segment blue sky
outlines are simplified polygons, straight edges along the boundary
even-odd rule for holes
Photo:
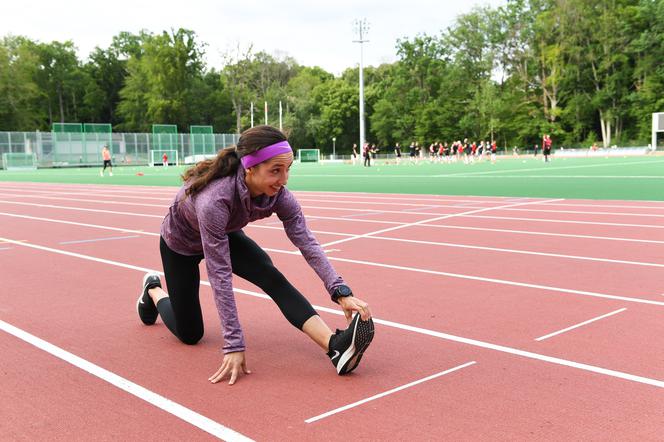
[[[255,52],[262,50],[278,56],[290,55],[300,64],[311,66],[316,65],[336,74],[359,63],[359,45],[354,43],[353,20],[365,17],[370,24],[369,40],[364,49],[364,65],[375,65],[396,60],[395,45],[398,38],[412,37],[423,33],[435,35],[452,24],[458,15],[469,12],[475,7],[488,5],[494,7],[506,4],[506,0],[417,0],[405,1],[383,0],[336,0],[332,2],[321,2],[314,0],[237,0],[141,1],[117,0],[104,2],[86,0],[24,0],[3,3],[0,9],[2,35],[23,35],[43,42],[72,39],[77,46],[81,57],[85,58],[95,46],[106,47],[110,44],[112,37],[122,31],[137,32],[142,29],[154,32],[182,27],[195,31],[201,42],[205,42],[207,66],[221,68],[222,54],[252,45]]]

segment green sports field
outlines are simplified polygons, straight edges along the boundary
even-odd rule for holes
[[[664,156],[640,156],[634,157],[557,158],[548,164],[532,157],[502,158],[495,164],[484,162],[467,165],[462,163],[451,164],[422,162],[418,164],[410,164],[407,159],[399,165],[392,163],[380,163],[368,168],[357,165],[338,163],[294,163],[288,186],[293,190],[426,194],[601,199],[640,200],[664,200]],[[183,167],[171,167],[164,169],[160,167],[114,167],[114,177],[100,176],[98,168],[62,169],[42,169],[35,171],[0,171],[0,181],[19,181],[103,184],[178,186]]]

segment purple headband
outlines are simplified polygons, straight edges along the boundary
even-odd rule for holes
[[[288,141],[282,141],[277,143],[267,146],[249,154],[245,155],[240,159],[243,166],[246,169],[250,168],[275,156],[288,153],[293,153]]]

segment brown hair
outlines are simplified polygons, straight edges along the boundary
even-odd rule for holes
[[[275,128],[267,125],[261,125],[249,129],[243,132],[240,137],[236,146],[227,147],[219,151],[215,158],[202,161],[185,171],[182,177],[183,181],[191,183],[185,192],[187,196],[194,196],[204,188],[208,183],[214,179],[232,175],[235,174],[240,164],[240,158],[267,146],[283,141],[287,141],[287,137],[282,132]]]

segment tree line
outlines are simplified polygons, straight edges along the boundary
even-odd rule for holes
[[[550,133],[556,145],[585,146],[597,141],[606,145],[646,145],[650,139],[651,113],[664,110],[664,0],[509,0],[504,7],[479,7],[457,18],[452,26],[434,35],[421,34],[396,41],[397,62],[364,68],[367,139],[381,146],[454,140],[466,138],[496,140],[499,146],[529,146]],[[279,101],[284,105],[284,126],[296,146],[331,150],[333,136],[339,152],[347,152],[359,137],[358,68],[348,68],[338,77],[319,67],[301,66],[293,57],[242,48],[226,52],[222,68],[207,67],[204,61],[205,45],[192,30],[174,29],[162,32],[118,33],[107,48],[95,48],[85,61],[78,58],[74,41],[42,43],[23,36],[4,36],[0,41],[0,130],[19,131],[48,130],[53,122],[111,122],[115,131],[136,132],[150,131],[152,123],[176,124],[185,133],[190,125],[213,125],[216,132],[240,132],[250,126],[250,105],[256,103],[255,120],[261,123],[263,102],[269,103],[271,125],[276,123]]]

